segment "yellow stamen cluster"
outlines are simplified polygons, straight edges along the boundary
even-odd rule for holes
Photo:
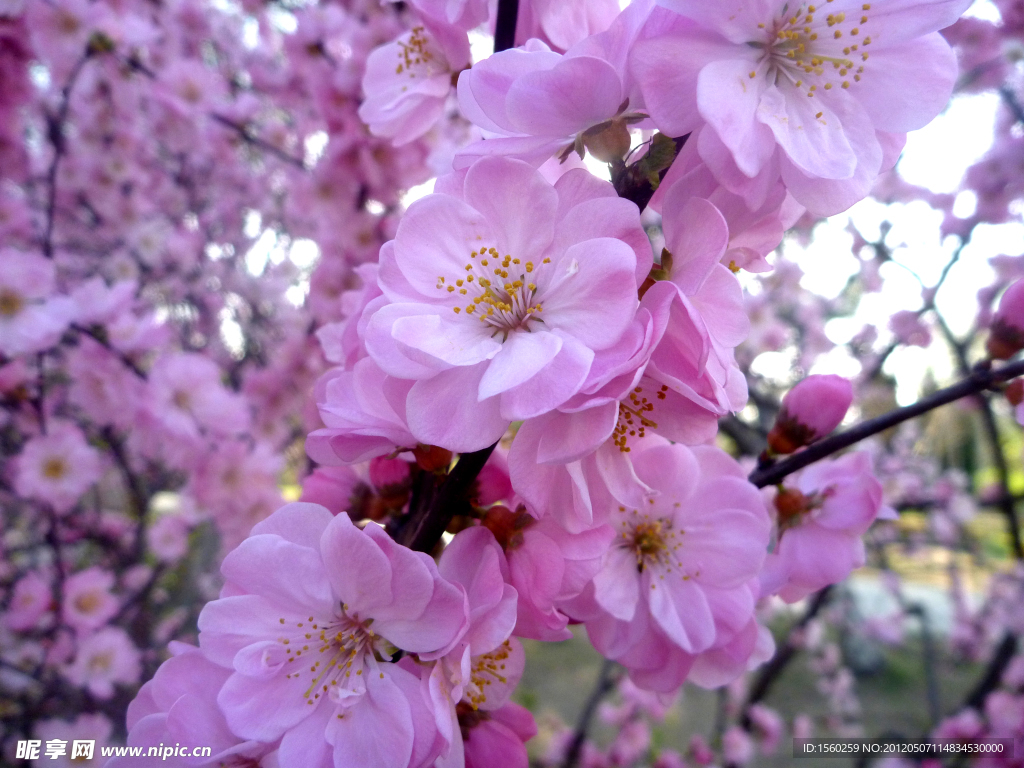
[[[67,472],[67,466],[63,458],[58,456],[48,457],[44,463],[42,469],[43,476],[51,480],[60,480]]]
[[[470,683],[466,688],[464,696],[475,711],[486,702],[486,688],[497,681],[505,685],[508,681],[504,673],[506,666],[505,662],[511,654],[511,642],[507,640],[500,646],[491,652],[475,657],[472,664]]]
[[[617,545],[627,548],[635,556],[638,572],[642,572],[647,568],[658,565],[661,576],[683,568],[675,553],[682,547],[682,535],[686,532],[681,529],[676,530],[671,520],[662,518],[653,518],[649,515],[633,509],[630,514],[621,521],[620,540]],[[685,572],[682,577],[685,581],[690,578]],[[620,507],[620,511],[626,510]]]
[[[529,320],[541,320],[535,316],[543,310],[542,304],[534,300],[538,285],[534,282],[534,274],[539,268],[531,261],[524,262],[507,254],[502,256],[494,246],[472,251],[465,267],[465,276],[451,280],[439,275],[435,288],[458,297],[466,296],[468,300],[463,306],[460,299],[452,309],[455,314],[475,315],[481,322],[494,326],[496,332],[507,333],[514,330],[529,330]],[[550,258],[544,258],[539,266],[550,264]]]
[[[612,436],[613,441],[620,451],[626,453],[631,452],[627,442],[630,437],[644,438],[647,428],[656,429],[658,424],[644,415],[654,411],[654,403],[643,395],[644,390],[642,386],[636,386],[619,405],[618,420]],[[663,385],[656,393],[656,398],[660,400],[666,399],[668,389],[667,385]]]
[[[286,679],[309,677],[309,685],[302,694],[310,706],[342,682],[342,690],[356,678],[363,676],[366,658],[376,651],[387,655],[380,647],[387,643],[370,629],[371,620],[362,621],[356,616],[348,616],[344,604],[340,616],[321,624],[311,615],[306,622],[297,622],[289,637],[282,636],[277,639],[285,648],[290,671],[286,675]],[[279,624],[286,625],[285,618],[279,618]]]
[[[396,69],[396,74],[407,73],[410,78],[416,78],[416,69],[423,69],[422,65],[426,65],[427,76],[434,74],[431,64],[435,57],[428,47],[430,41],[426,34],[423,26],[417,26],[412,28],[408,42],[397,41],[400,49],[398,54],[399,62]]]
[[[769,57],[769,79],[777,82],[780,77],[785,77],[796,87],[805,91],[808,97],[813,97],[818,90],[828,91],[837,85],[844,89],[861,79],[864,69],[862,62],[868,61],[868,53],[862,49],[871,44],[871,36],[863,36],[861,27],[869,21],[870,4],[862,4],[862,14],[849,17],[844,12],[830,13],[821,18],[816,5],[803,6],[790,16],[778,20],[770,28],[763,24],[757,25],[769,32],[767,43],[752,42],[753,47],[765,47]],[[834,41],[850,39],[851,43],[839,49]],[[755,77],[756,72],[751,71],[750,78]],[[821,119],[823,113],[819,112],[816,116]]]
[[[21,295],[7,288],[0,288],[0,316],[7,317],[12,317],[20,313],[24,307],[25,303]]]

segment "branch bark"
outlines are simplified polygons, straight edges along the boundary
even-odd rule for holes
[[[790,474],[828,456],[871,436],[944,405],[968,396],[978,394],[999,384],[1024,375],[1024,359],[993,369],[986,364],[976,366],[969,377],[951,386],[936,392],[909,406],[902,407],[828,437],[778,463],[756,469],[749,477],[750,482],[759,487],[777,484]]]

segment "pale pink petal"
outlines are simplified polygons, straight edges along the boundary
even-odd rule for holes
[[[501,415],[499,398],[493,398],[480,402],[477,395],[480,381],[486,369],[483,365],[446,370],[429,379],[416,382],[409,393],[407,404],[410,432],[425,444],[438,445],[460,453],[479,450],[496,442],[504,434],[509,422]]]
[[[730,150],[739,169],[750,178],[756,176],[767,164],[774,150],[774,144],[770,135],[755,118],[764,107],[764,99],[769,97],[775,86],[768,86],[768,65],[766,60],[759,62],[760,53],[751,47],[747,52],[736,50],[730,60],[711,61],[700,72],[697,85],[697,98],[699,111]]]
[[[511,421],[527,419],[545,413],[562,404],[580,389],[585,381],[594,355],[591,349],[560,330],[556,330],[553,335],[560,337],[562,344],[558,354],[543,368],[527,381],[503,393],[500,399],[501,415]]]
[[[570,136],[615,115],[624,97],[619,75],[611,65],[601,59],[587,56],[565,58],[551,69],[534,71],[519,78],[511,85],[506,98],[506,109],[509,118],[516,130],[524,134]]]

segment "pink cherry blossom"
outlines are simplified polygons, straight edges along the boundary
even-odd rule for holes
[[[469,40],[465,32],[456,28],[427,23],[416,27],[389,43],[376,49],[368,58],[363,83],[365,98],[359,109],[359,115],[375,135],[391,139],[397,145],[405,144],[421,136],[433,127],[442,116],[454,80],[460,71],[470,64]]]
[[[627,72],[626,55],[653,4],[645,0],[631,4],[605,32],[584,39],[560,56],[540,40],[529,40],[524,46],[495,54],[479,63],[459,78],[458,89],[460,110],[490,138],[471,145],[456,155],[455,168],[467,167],[480,156],[496,154],[515,157],[538,166],[560,150],[567,152],[590,137],[583,134],[590,129],[618,119],[618,124],[603,126],[608,130],[625,133],[625,144],[620,156],[629,149],[628,126],[622,120],[643,107],[640,96]]]
[[[269,743],[281,739],[281,762],[317,765],[333,756],[337,766],[355,760],[367,765],[388,766],[420,765],[436,756],[434,719],[415,676],[389,660],[397,650],[425,655],[446,653],[464,633],[467,621],[465,592],[444,580],[430,558],[397,545],[376,524],[359,531],[345,515],[332,516],[326,508],[293,502],[254,527],[252,535],[226,557],[221,568],[230,589],[227,596],[207,604],[200,616],[200,646],[208,659],[233,671],[216,698],[233,734]]]
[[[4,624],[10,629],[17,631],[31,630],[38,627],[46,615],[50,612],[53,605],[52,583],[37,571],[32,571],[19,579],[14,585],[4,617]]]
[[[71,721],[52,719],[40,721],[34,726],[34,736],[45,743],[55,739],[67,742],[67,755],[48,758],[39,761],[36,765],[48,765],[54,768],[87,768],[91,765],[98,765],[102,748],[112,743],[113,725],[107,717],[98,713],[82,713]],[[93,760],[71,759],[72,746],[75,740],[86,740],[94,742]]]
[[[516,32],[517,45],[525,44],[531,37],[541,39],[553,49],[564,51],[583,40],[606,30],[620,13],[620,6],[617,0],[524,0],[519,4]]]
[[[74,660],[65,671],[70,682],[87,689],[97,699],[110,699],[114,694],[116,684],[131,685],[137,683],[141,672],[141,655],[123,628],[107,626],[79,641]]]
[[[173,655],[159,667],[153,678],[144,685],[128,708],[127,722],[128,730],[127,745],[148,747],[160,743],[172,744],[193,743],[210,746],[212,755],[202,763],[214,765],[223,764],[231,760],[250,760],[258,766],[262,757],[275,750],[276,745],[243,740],[230,731],[216,701],[217,693],[230,675],[229,671],[207,660],[198,648],[180,643],[172,643]],[[119,757],[108,762],[110,768],[141,768],[153,758]],[[195,765],[197,761],[191,759],[171,758],[179,762],[167,764],[184,766]]]
[[[883,504],[881,483],[874,476],[870,455],[858,450],[838,459],[822,461],[809,467],[789,480],[789,486],[779,494],[787,502],[776,501],[779,517],[778,542],[774,552],[769,555],[760,578],[762,595],[777,594],[788,602],[794,602],[827,585],[841,581],[853,570],[864,564],[865,554],[861,536],[877,518],[895,519],[895,512]]]
[[[110,591],[114,584],[114,578],[112,574],[97,567],[93,567],[74,574],[67,579],[62,586],[63,598],[62,618],[65,623],[81,633],[86,633],[102,626],[117,613],[120,606],[119,601]]]
[[[371,358],[362,358],[356,362],[351,370],[333,369],[324,374],[317,383],[315,393],[318,409],[325,427],[311,432],[306,441],[306,453],[320,464],[356,463],[377,456],[394,453],[398,448],[413,448],[419,441],[411,434],[406,417],[407,398],[413,385],[410,381],[387,375]]]
[[[813,11],[806,4],[792,9],[779,0],[758,4],[741,0],[711,5],[695,0],[667,0],[663,5],[679,14],[678,21],[660,22],[661,29],[633,48],[632,65],[652,117],[661,129],[674,136],[698,131],[701,155],[723,183],[737,193],[763,177],[772,181],[781,174],[791,194],[811,211],[825,215],[841,211],[867,194],[877,174],[895,161],[904,133],[923,126],[946,106],[956,75],[956,57],[937,31],[953,22],[966,8],[970,0],[910,5],[893,2],[872,3],[869,11],[851,0],[828,4]]]
[[[567,174],[553,187],[524,162],[486,157],[442,185],[443,191],[414,202],[401,222],[393,247],[381,250],[381,287],[392,303],[377,310],[367,327],[366,346],[375,362],[389,375],[414,380],[406,402],[410,430],[420,441],[458,451],[476,450],[497,441],[511,420],[527,418],[554,408],[573,395],[585,380],[596,351],[612,346],[625,330],[637,306],[637,286],[647,270],[641,266],[646,245],[635,206],[614,196],[611,185],[583,185],[574,173]]]
[[[68,512],[85,492],[101,477],[102,463],[99,452],[88,444],[79,429],[71,423],[57,422],[51,424],[47,434],[34,437],[26,444],[18,458],[17,471],[14,483],[17,493],[51,505],[60,514]]]
[[[40,255],[4,248],[0,253],[0,261],[4,266],[0,279],[0,355],[13,356],[39,351],[53,345],[74,318],[74,304],[65,297],[53,295],[55,288],[55,269],[53,263]]]
[[[367,491],[366,484],[352,468],[345,466],[328,466],[318,468],[303,481],[302,492],[299,501],[307,502],[326,507],[334,514],[349,511],[358,495]]]
[[[637,446],[633,462],[640,480],[659,493],[640,509],[617,508],[610,517],[618,534],[590,588],[566,610],[586,622],[591,640],[599,651],[625,665],[638,686],[661,691],[672,691],[690,674],[701,684],[718,685],[740,672],[756,650],[759,632],[753,614],[756,578],[768,544],[769,520],[764,504],[735,461],[719,449],[708,447],[691,449],[649,437]]]
[[[465,768],[527,768],[529,762],[525,745],[538,731],[530,710],[509,701],[501,707],[492,711],[479,711],[468,713],[465,717],[465,726],[468,732],[465,742]]]

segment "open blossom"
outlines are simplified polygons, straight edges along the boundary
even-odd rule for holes
[[[470,62],[469,41],[465,31],[439,25],[425,24],[413,28],[395,40],[374,50],[367,60],[363,83],[365,98],[359,109],[359,115],[374,135],[389,138],[397,145],[405,144],[421,136],[433,127],[442,116],[454,79]]]
[[[101,749],[111,743],[113,725],[107,717],[98,713],[83,713],[70,722],[64,720],[52,719],[40,721],[34,726],[34,736],[45,743],[54,739],[65,741],[68,745],[67,754],[56,758],[44,758],[34,764],[43,766],[49,765],[55,768],[96,768],[107,761],[101,760]],[[80,758],[71,759],[71,747],[75,740],[87,740],[96,742],[91,761]]]
[[[199,618],[200,646],[208,659],[233,671],[216,698],[232,732],[243,738],[271,742],[281,739],[281,764],[320,765],[333,759],[334,765],[417,766],[434,760],[436,727],[417,677],[391,661],[397,650],[429,656],[446,654],[466,630],[465,591],[441,578],[432,559],[394,543],[376,524],[358,530],[346,515],[335,516],[319,505],[293,502],[254,527],[252,535],[226,557],[222,566],[226,596],[207,604]]]
[[[596,181],[583,170],[566,173],[553,188],[528,164],[502,158],[482,158],[465,172],[437,182],[442,191],[414,202],[399,226],[395,241],[381,250],[380,285],[391,303],[377,310],[367,327],[366,346],[374,361],[390,376],[415,380],[405,401],[410,432],[422,442],[460,451],[477,450],[497,441],[510,421],[542,414],[570,398],[585,381],[596,351],[613,346],[631,321],[638,305],[637,290],[651,263],[650,248],[634,205],[617,197],[609,184]]]
[[[18,458],[17,474],[15,478],[15,488],[19,494],[50,504],[60,514],[70,510],[80,498],[101,476],[102,464],[99,452],[88,444],[79,429],[71,423],[52,423],[47,434],[32,438],[25,446]]]
[[[42,619],[51,609],[53,605],[52,584],[42,575],[35,570],[20,578],[14,585],[7,608],[4,614],[4,625],[13,630],[28,630],[38,627]]]
[[[722,182],[738,193],[781,176],[792,195],[814,213],[825,215],[840,212],[867,194],[879,171],[894,163],[906,132],[922,127],[945,108],[956,77],[956,60],[951,48],[936,31],[956,21],[971,0],[908,4],[886,0],[870,3],[848,0],[818,4],[733,0],[712,4],[697,0],[664,0],[663,5],[680,15],[677,21],[658,19],[664,34],[655,34],[634,48],[631,63],[651,115],[661,130],[677,137],[697,130],[700,153]]]
[[[151,680],[141,687],[138,694],[129,706],[127,716],[127,745],[148,747],[157,744],[193,743],[211,747],[211,755],[200,763],[208,765],[248,765],[269,767],[277,763],[261,763],[262,758],[276,751],[276,745],[242,739],[231,732],[216,700],[218,692],[231,673],[208,660],[198,648],[180,643],[171,643],[172,656],[160,666]],[[141,768],[152,763],[152,757],[116,757],[107,764],[111,768]],[[172,766],[196,765],[196,761],[173,757],[165,764]]]
[[[119,607],[119,601],[110,591],[114,584],[114,578],[112,574],[96,566],[70,576],[63,584],[63,604],[62,617],[64,622],[80,632],[86,632],[99,628],[115,615]]]
[[[539,165],[556,153],[577,147],[581,154],[583,145],[597,140],[596,133],[610,132],[605,138],[610,140],[613,133],[621,144],[620,159],[629,148],[628,124],[643,119],[636,111],[643,106],[639,94],[627,72],[626,55],[653,4],[647,0],[634,3],[603,33],[581,40],[563,55],[553,51],[539,39],[530,40],[522,47],[500,52],[478,63],[458,79],[459,109],[489,137],[458,152],[454,167],[466,167],[481,155],[506,155]]]
[[[873,475],[870,455],[859,450],[833,460],[820,461],[787,480],[788,485],[775,497],[778,516],[778,542],[774,552],[768,556],[760,577],[762,595],[777,594],[788,602],[794,602],[829,584],[837,583],[866,562],[862,535],[877,518],[894,519],[897,513],[883,504],[881,483]]]
[[[55,270],[53,262],[40,255],[23,252],[10,248],[3,248],[0,252],[0,261],[3,265],[0,275],[0,354],[13,357],[42,350],[55,343],[74,318],[75,306],[69,298],[53,295],[55,288]]]
[[[449,745],[442,753],[443,765],[457,766],[464,751],[463,730],[466,724],[506,705],[521,677],[525,666],[525,655],[520,643],[510,636],[516,623],[517,591],[508,584],[508,569],[501,549],[492,533],[483,526],[462,530],[447,546],[439,563],[439,571],[445,579],[464,588],[468,600],[469,624],[465,634],[454,648],[436,662],[430,673],[428,685],[439,733]]]
[[[588,591],[569,607],[570,615],[585,620],[591,641],[601,653],[624,664],[639,687],[671,692],[691,673],[702,654],[709,669],[697,669],[700,683],[720,684],[716,668],[735,676],[754,652],[759,633],[753,616],[756,578],[766,552],[770,523],[759,493],[746,479],[738,464],[720,449],[704,446],[691,449],[650,437],[637,446],[633,462],[639,479],[659,493],[640,509],[619,508],[612,513],[611,523],[618,533]]]
[[[105,627],[79,641],[74,660],[66,670],[67,677],[73,684],[86,688],[97,699],[108,699],[113,696],[116,684],[132,685],[138,682],[141,671],[141,655],[125,631],[118,627]]]

